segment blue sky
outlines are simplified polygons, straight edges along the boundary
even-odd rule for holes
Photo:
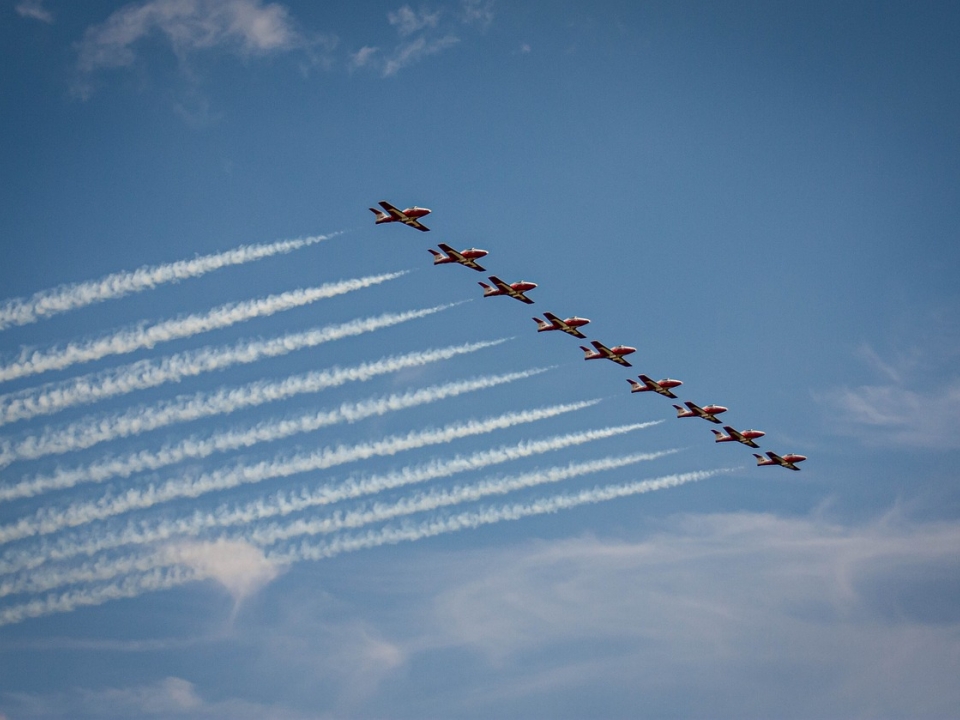
[[[957,288],[960,161],[958,11],[942,3],[506,3],[483,0],[416,4],[171,0],[74,3],[10,0],[0,5],[0,243],[0,718],[41,717],[952,717],[960,713],[960,494],[957,487],[960,331]],[[628,393],[630,372],[683,379],[681,399],[722,404],[733,427],[763,429],[762,449],[808,455],[800,473],[756,466],[747,447],[715,444],[704,421],[676,418],[666,398]],[[426,249],[439,242],[488,249],[483,265],[506,280],[534,280],[533,305],[480,297],[480,272],[432,264]],[[637,347],[632,369],[583,360],[574,337],[535,332],[534,313],[587,316],[589,338]],[[380,200],[432,208],[428,233],[374,222],[368,207]],[[117,282],[139,286],[106,298]],[[43,315],[55,299],[71,308]]]

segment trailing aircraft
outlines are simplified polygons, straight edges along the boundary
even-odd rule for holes
[[[687,410],[678,405],[672,405],[678,411],[677,418],[694,417],[699,417],[714,423],[720,424],[721,421],[714,416],[727,411],[727,408],[719,405],[708,405],[701,408],[691,401],[687,401],[683,404],[687,406]]]
[[[483,297],[490,297],[502,295],[508,296],[528,304],[533,304],[534,301],[528,298],[524,293],[537,287],[536,283],[524,281],[520,281],[510,284],[506,283],[496,276],[489,276],[489,280],[497,287],[492,287],[482,282],[478,282],[484,289]]]
[[[430,213],[431,209],[416,207],[416,206],[408,208],[402,211],[385,201],[380,201],[379,204],[385,212],[373,208],[369,208],[376,216],[375,224],[379,224],[397,222],[413,227],[421,231],[429,231],[429,228],[421,224],[418,219]]]
[[[771,451],[767,451],[768,458],[764,458],[762,455],[754,454],[757,459],[757,466],[778,465],[796,471],[801,470],[795,464],[807,460],[806,456],[795,454],[787,454],[780,456]]]
[[[586,337],[577,328],[589,324],[589,319],[574,316],[564,320],[551,313],[548,312],[544,313],[546,321],[536,317],[533,318],[538,325],[538,332],[551,331],[558,330],[582,339]]]
[[[766,432],[755,430],[746,430],[741,432],[736,430],[730,426],[724,426],[725,434],[716,430],[711,431],[716,437],[715,442],[730,442],[734,441],[756,448],[760,447],[752,440],[764,436]]]
[[[631,387],[631,393],[652,391],[669,398],[674,398],[678,397],[669,389],[683,385],[682,381],[666,378],[659,381],[655,381],[643,374],[639,374],[639,378],[643,383],[642,385],[631,379],[627,380]]]
[[[434,256],[434,264],[458,263],[472,269],[479,271],[485,271],[485,269],[474,261],[487,255],[487,251],[475,248],[468,248],[462,251],[458,251],[443,242],[437,245],[444,254],[429,248],[429,252]]]
[[[592,341],[591,344],[596,349],[592,351],[588,347],[580,346],[585,354],[584,360],[607,359],[626,367],[631,367],[631,364],[622,357],[636,352],[636,348],[620,345],[609,348],[598,341]]]

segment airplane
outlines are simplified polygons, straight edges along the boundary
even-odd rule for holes
[[[605,358],[626,367],[631,367],[631,364],[624,359],[623,356],[636,352],[636,348],[621,345],[608,348],[598,341],[592,341],[591,343],[596,350],[591,351],[588,347],[580,346],[585,354],[584,360],[602,359]]]
[[[528,298],[524,293],[537,287],[536,283],[524,281],[520,281],[510,284],[506,283],[496,276],[489,276],[489,280],[497,287],[495,288],[490,286],[482,282],[478,282],[484,289],[484,293],[483,297],[489,297],[501,295],[509,296],[528,304],[533,304],[534,301]]]
[[[589,319],[574,316],[563,320],[551,313],[547,312],[544,315],[547,321],[541,319],[536,317],[532,318],[538,323],[538,332],[558,330],[579,338],[586,338],[577,328],[578,328],[590,323]]]
[[[631,393],[652,391],[667,397],[675,399],[677,396],[669,389],[683,385],[682,381],[668,378],[664,378],[658,382],[643,374],[639,374],[639,378],[643,383],[642,385],[631,379],[626,380],[631,384]]]
[[[694,417],[700,417],[711,422],[719,424],[721,421],[714,416],[727,411],[727,408],[719,405],[708,405],[702,408],[690,401],[686,401],[687,410],[678,405],[672,405],[678,411],[677,418]]]
[[[780,456],[771,451],[767,451],[768,458],[764,458],[762,455],[754,454],[757,459],[757,466],[778,465],[796,471],[801,470],[795,464],[806,460],[806,457],[798,454],[787,454]]]
[[[724,426],[725,434],[716,430],[712,430],[716,438],[715,442],[729,442],[736,441],[754,448],[760,447],[752,440],[766,435],[763,431],[753,430],[746,430],[742,432],[736,430],[730,426]]]
[[[379,204],[385,212],[373,208],[369,208],[376,216],[375,224],[379,224],[395,222],[399,222],[415,228],[421,231],[429,231],[429,228],[421,224],[418,219],[432,212],[430,209],[417,207],[416,206],[408,208],[402,211],[385,201],[380,201]]]
[[[438,246],[446,255],[429,248],[429,252],[434,256],[434,264],[458,263],[475,270],[480,271],[486,270],[474,261],[477,259],[486,256],[489,252],[475,248],[468,248],[462,251],[458,251],[444,243],[439,243]]]

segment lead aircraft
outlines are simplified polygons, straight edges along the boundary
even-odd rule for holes
[[[690,401],[685,401],[686,409],[678,405],[672,405],[678,411],[677,418],[694,417],[699,417],[719,425],[721,421],[714,416],[727,411],[727,408],[719,405],[708,405],[702,408]]]
[[[585,354],[584,360],[607,359],[626,367],[631,367],[631,364],[625,360],[623,356],[636,352],[636,348],[628,346],[620,345],[609,348],[598,341],[592,341],[591,345],[596,349],[592,351],[588,347],[580,346]]]
[[[421,231],[429,231],[429,228],[421,224],[417,219],[431,213],[430,209],[413,206],[402,211],[384,200],[377,203],[382,207],[385,212],[373,208],[369,208],[376,216],[375,224],[379,224],[397,222],[413,227]]]
[[[487,251],[475,248],[469,248],[459,251],[444,243],[439,243],[438,246],[446,255],[429,248],[429,252],[434,256],[434,264],[458,263],[472,269],[479,271],[485,271],[485,269],[474,261],[487,255]]]
[[[644,374],[640,374],[639,377],[643,384],[642,385],[631,379],[627,380],[631,387],[631,393],[652,391],[669,398],[674,398],[678,397],[669,389],[683,385],[682,381],[666,378],[656,381]]]
[[[558,330],[582,339],[586,336],[576,328],[581,327],[590,323],[589,319],[574,316],[563,320],[551,313],[545,311],[544,315],[547,321],[534,317],[533,319],[538,325],[538,332],[551,331]]]
[[[497,287],[492,287],[482,282],[478,282],[484,289],[483,297],[490,297],[502,295],[508,296],[528,304],[532,304],[535,302],[527,297],[524,293],[537,287],[536,283],[524,281],[520,281],[510,284],[508,284],[496,276],[489,276],[489,280]]]
[[[787,454],[780,456],[771,451],[767,451],[768,458],[764,458],[762,455],[754,454],[758,466],[777,465],[796,471],[801,470],[795,464],[807,460],[806,456],[795,454]]]
[[[746,430],[741,432],[736,430],[730,426],[723,427],[727,434],[714,430],[710,431],[715,435],[715,443],[736,441],[754,448],[760,447],[752,440],[764,436],[766,432],[755,430]]]

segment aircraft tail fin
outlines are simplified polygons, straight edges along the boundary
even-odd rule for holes
[[[580,349],[584,351],[585,359],[590,359],[596,356],[596,352],[584,346],[580,346]]]
[[[371,207],[370,210],[372,212],[376,215],[376,219],[375,224],[378,224],[389,221],[389,216],[382,211]]]
[[[767,464],[770,462],[761,455],[754,452],[754,456],[757,460],[757,465],[759,466]]]
[[[543,331],[548,330],[552,327],[552,324],[546,322],[542,319],[537,317],[532,318],[538,325],[538,333]]]
[[[715,436],[715,442],[721,442],[723,441],[725,437],[724,433],[721,432],[717,430],[711,430],[711,431]]]
[[[631,387],[631,392],[640,392],[646,387],[639,383],[629,378],[627,380]]]
[[[674,404],[673,406],[677,411],[677,417],[683,417],[685,413],[689,412],[690,411],[684,409],[682,406]]]
[[[433,255],[434,259],[434,264],[438,264],[443,262],[444,258],[442,254],[435,250],[429,249],[428,251]]]
[[[477,282],[484,290],[484,297],[486,297],[497,294],[497,290],[483,282]]]

